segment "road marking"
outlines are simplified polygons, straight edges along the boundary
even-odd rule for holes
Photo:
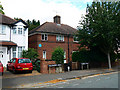
[[[78,84],[73,84],[73,86],[76,86],[80,84]]]
[[[99,79],[95,80],[97,81],[101,80]]]

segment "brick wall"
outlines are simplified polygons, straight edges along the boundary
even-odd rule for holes
[[[48,68],[48,65],[55,64],[55,61],[49,61],[41,60],[40,65],[40,72],[44,74],[53,73],[55,73],[55,67]],[[49,71],[50,68],[50,73]]]
[[[48,40],[46,41],[41,41],[41,34],[37,34],[35,35],[29,36],[29,48],[33,48],[37,49],[39,56],[38,58],[41,60],[43,59],[43,50],[47,51],[46,52],[46,59],[51,59],[52,53],[56,47],[57,48],[59,46],[64,49],[64,50],[66,53],[66,60],[68,60],[68,40],[67,36],[64,36],[64,42],[60,42],[56,41],[56,35],[48,35]],[[77,51],[78,49],[79,44],[75,42],[73,42],[73,38],[71,36],[69,39],[69,50],[70,60],[72,60],[72,51]],[[43,45],[41,46],[43,47],[39,47],[39,44]]]

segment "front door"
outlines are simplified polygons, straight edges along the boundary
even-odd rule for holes
[[[8,48],[3,47],[1,48],[0,46],[0,60],[2,63],[4,67],[7,63],[6,56],[7,53],[6,50]]]

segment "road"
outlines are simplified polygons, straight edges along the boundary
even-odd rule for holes
[[[43,85],[38,84],[35,86],[33,87],[38,88],[118,88],[118,73],[113,73],[111,74],[102,74],[104,75],[91,76],[80,79],[79,78],[68,80],[63,81],[61,82],[53,83],[49,83],[49,82],[46,84],[41,84]]]
[[[41,74],[36,72],[32,73],[32,76],[30,73],[26,74],[17,74],[19,75],[15,74],[16,75],[12,74],[11,74],[8,72],[7,76],[4,76],[8,78],[3,78],[2,81],[2,87],[5,88],[45,88],[43,87],[48,88],[99,88],[103,87],[103,88],[107,87],[112,88],[117,88],[118,86],[118,74],[114,72],[113,73],[115,74],[104,75],[100,75],[92,77],[90,77],[79,79],[69,79],[60,81],[56,81],[56,79],[60,78],[65,79],[66,77],[68,78],[76,76],[81,76],[89,74],[102,73],[107,71],[105,70],[106,71],[96,70],[77,70],[79,71],[74,71],[62,73],[54,74]],[[52,80],[54,81],[51,81]]]

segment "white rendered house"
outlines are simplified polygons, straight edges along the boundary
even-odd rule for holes
[[[8,61],[11,59],[17,57],[15,58],[20,58],[21,56],[22,50],[27,50],[28,48],[28,26],[23,20],[19,20],[17,21],[7,16],[0,14],[0,61],[4,64],[2,65],[6,67]]]

